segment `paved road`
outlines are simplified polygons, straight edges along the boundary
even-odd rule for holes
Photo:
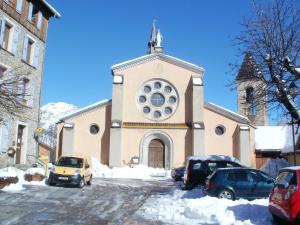
[[[147,224],[159,225],[164,223],[157,221],[148,221],[140,216],[136,212],[151,194],[168,192],[173,186],[173,182],[161,181],[147,181],[119,179],[94,179],[92,186],[86,186],[82,189],[71,187],[30,186],[25,186],[25,190],[16,193],[0,192],[0,224],[49,224],[53,225],[57,224],[61,225],[82,224],[92,225],[93,224],[107,224],[111,225],[116,224],[132,225],[136,224],[140,225]]]

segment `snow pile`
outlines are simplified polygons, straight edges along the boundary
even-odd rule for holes
[[[271,216],[268,211],[268,199],[263,199],[251,201],[244,200],[244,199],[233,201],[206,196],[203,197],[201,189],[197,189],[192,192],[188,191],[176,190],[168,195],[154,195],[148,199],[139,212],[150,219],[163,221],[172,224],[187,224],[191,225],[196,224],[209,224],[232,225],[252,225],[257,224],[271,225],[272,221]]]
[[[0,177],[6,178],[7,177],[18,177],[18,182],[15,184],[11,184],[7,186],[0,190],[5,191],[19,191],[24,189],[23,185],[45,185],[45,180],[41,181],[42,182],[37,181],[33,181],[29,182],[25,181],[24,178],[25,172],[22,170],[18,169],[14,167],[9,167],[1,169],[0,170]],[[38,168],[30,168],[34,170],[32,170],[28,169],[31,171],[37,171]]]
[[[280,169],[282,168],[291,166],[291,164],[286,160],[282,158],[277,158],[273,159],[268,159],[266,163],[260,168],[260,170],[270,175],[271,177],[276,178]]]
[[[25,173],[25,174],[32,175],[43,175],[44,177],[45,173],[45,170],[42,168],[30,168],[26,170]]]
[[[136,165],[132,167],[127,166],[121,167],[117,167],[109,168],[109,167],[98,162],[96,158],[92,158],[92,171],[93,177],[114,178],[121,178],[142,179],[153,179],[154,177],[158,177],[167,179],[170,178],[170,171],[167,171],[163,169],[157,168],[153,168],[142,165]]]
[[[293,135],[292,131],[292,127],[290,125],[286,125],[284,126],[257,126],[257,128],[255,131],[255,141],[256,149],[259,150],[275,150],[283,152],[292,152],[293,150],[293,144],[292,139],[293,141],[292,135]],[[295,140],[297,140],[300,134],[297,134],[295,128]]]
[[[62,102],[58,102],[56,103],[49,103],[41,107],[40,112],[40,126],[44,128],[44,129],[48,129],[51,125],[55,124],[61,117],[69,113],[73,112],[78,109],[78,107],[74,105]]]

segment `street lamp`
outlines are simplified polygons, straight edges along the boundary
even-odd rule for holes
[[[292,138],[293,144],[293,150],[294,162],[294,166],[296,166],[297,165],[296,154],[295,138],[294,125],[294,119],[295,118],[291,117],[292,130],[292,134],[293,140]],[[297,93],[297,88],[298,88],[296,84],[293,82],[292,81],[289,87],[289,93],[293,99],[296,97]]]

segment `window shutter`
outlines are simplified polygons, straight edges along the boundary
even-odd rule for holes
[[[21,32],[17,29],[14,29],[14,33],[12,45],[12,52],[15,56],[16,52],[18,43],[19,34]]]
[[[28,37],[29,36],[25,35],[23,48],[22,57],[23,60],[26,61],[27,54],[28,44]]]
[[[29,87],[28,106],[32,108],[33,108],[34,100],[35,87],[35,83],[34,80],[30,80]]]
[[[34,56],[33,63],[33,65],[36,69],[38,67],[39,59],[39,45],[36,41],[35,43]]]
[[[9,126],[8,122],[6,123],[2,123],[0,126],[1,131],[0,144],[0,148],[1,152],[7,152],[9,143],[8,141],[9,139]]]
[[[17,0],[16,9],[17,12],[21,13],[22,12],[23,0]]]
[[[43,15],[41,11],[38,12],[38,17],[37,28],[40,30],[42,26],[42,23]]]
[[[33,5],[30,1],[29,3],[28,14],[28,20],[31,21],[32,21],[32,15],[33,9]]]
[[[5,24],[5,20],[0,20],[0,25],[1,23],[0,28],[0,46],[2,46],[4,37]]]

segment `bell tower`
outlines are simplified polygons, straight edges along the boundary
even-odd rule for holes
[[[236,77],[237,90],[238,102],[238,113],[245,116],[249,118],[252,123],[259,126],[264,126],[268,125],[267,102],[266,85],[263,79],[262,74],[254,60],[250,52],[246,52],[242,63],[238,73]]]

